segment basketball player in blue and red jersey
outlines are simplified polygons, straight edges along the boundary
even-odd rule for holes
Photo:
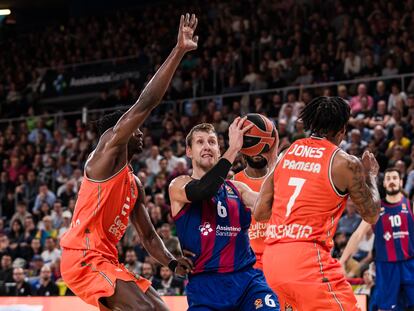
[[[341,257],[340,262],[344,265],[349,258],[356,252],[359,244],[368,231],[374,230],[375,236],[374,244],[375,252],[376,282],[375,291],[372,296],[375,305],[381,310],[396,310],[398,303],[404,302],[406,307],[414,311],[414,219],[412,207],[409,201],[402,192],[403,187],[400,172],[394,168],[386,169],[383,184],[386,192],[386,196],[381,203],[380,217],[377,223],[373,226],[363,220],[351,237]]]
[[[251,209],[257,199],[258,194],[242,183],[225,179],[234,161],[243,144],[243,136],[253,125],[242,127],[246,118],[237,117],[229,129],[229,148],[219,160],[220,153],[216,131],[211,124],[200,124],[191,129],[186,139],[186,154],[192,161],[193,171],[192,176],[184,175],[173,180],[169,189],[172,212],[176,225],[177,234],[183,249],[188,250],[195,254],[193,258],[194,269],[189,275],[189,283],[187,287],[187,297],[190,310],[279,310],[278,299],[266,282],[262,271],[253,268],[256,259],[249,242],[248,231],[251,221]],[[278,139],[265,155],[271,166],[276,158]]]
[[[371,223],[377,222],[380,208],[380,198],[376,183],[378,165],[373,154],[366,152],[361,160],[346,153],[338,147],[345,135],[350,113],[350,107],[344,99],[337,97],[319,97],[312,100],[302,111],[300,116],[307,130],[311,130],[311,137],[297,140],[281,155],[274,171],[264,182],[255,209],[254,216],[257,221],[269,220],[265,250],[263,256],[263,266],[267,282],[280,298],[296,310],[339,310],[343,311],[360,310],[351,287],[344,277],[340,263],[331,256],[333,240],[339,219],[344,209],[348,196],[352,198],[361,217]]]
[[[104,310],[167,310],[166,306],[148,280],[136,276],[128,271],[118,260],[117,244],[124,234],[130,219],[148,253],[161,263],[180,274],[184,274],[192,269],[192,262],[184,257],[176,259],[167,249],[153,227],[147,211],[144,205],[145,193],[141,183],[134,174],[129,164],[134,154],[142,151],[142,133],[139,128],[151,112],[160,102],[181,60],[186,53],[197,48],[197,37],[193,35],[197,24],[196,16],[181,16],[177,44],[168,57],[145,88],[136,103],[125,113],[114,113],[103,117],[97,124],[101,134],[97,147],[90,155],[85,165],[84,179],[79,192],[70,229],[64,235],[60,244],[63,250],[61,262],[62,277],[72,291],[86,302]]]

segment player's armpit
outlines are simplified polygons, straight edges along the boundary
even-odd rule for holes
[[[260,192],[253,211],[254,213],[254,217],[256,221],[266,221],[270,219],[272,211],[273,200],[274,190],[274,185],[273,180],[274,170],[273,173],[269,174],[266,178],[264,182],[261,187],[261,191]]]
[[[375,224],[379,216],[380,206],[380,197],[376,181],[376,176],[366,171],[361,161],[355,157],[349,155],[346,160],[347,160],[342,170],[344,174],[343,179],[347,184],[346,189],[347,189],[352,200],[356,205],[357,211],[365,221],[371,224]]]

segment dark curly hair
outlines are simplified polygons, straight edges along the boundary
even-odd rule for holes
[[[312,100],[301,112],[300,117],[304,124],[305,129],[311,131],[311,133],[321,137],[328,137],[326,136],[334,137],[347,124],[350,117],[350,106],[342,97],[328,97],[324,96],[322,97],[318,97]]]
[[[104,116],[100,119],[96,121],[96,125],[99,135],[101,135],[110,128],[115,126],[118,121],[123,114],[125,113],[120,110],[118,110]]]

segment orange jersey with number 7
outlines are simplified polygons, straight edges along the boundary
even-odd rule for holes
[[[316,242],[328,248],[333,247],[333,237],[336,230],[337,224],[345,206],[347,195],[339,193],[332,182],[331,173],[332,163],[335,155],[340,149],[326,139],[312,137],[299,140],[290,146],[279,162],[274,173],[274,195],[271,218],[269,222],[267,244],[279,242],[311,241]]]
[[[264,251],[267,223],[263,222],[258,222],[252,217],[251,224],[248,231],[250,243],[253,250],[256,256],[256,262],[253,268],[257,268],[263,271],[262,259],[262,255]],[[234,180],[242,182],[249,186],[252,190],[256,192],[260,192],[261,186],[265,179],[265,176],[261,178],[254,178],[250,177],[246,174],[245,170],[244,170],[234,175]]]
[[[340,148],[323,138],[312,137],[296,141],[281,158],[274,172],[274,193],[272,211],[267,233],[266,246],[263,256],[263,263],[266,279],[271,288],[277,293],[280,300],[292,306],[294,310],[329,310],[360,310],[350,285],[347,283],[338,260],[331,257],[330,252],[333,245],[333,239],[339,219],[345,206],[347,195],[339,193],[332,182],[331,172],[333,160]]]

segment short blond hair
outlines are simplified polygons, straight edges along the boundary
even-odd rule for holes
[[[186,137],[186,146],[188,147],[192,147],[192,142],[193,136],[195,132],[199,132],[214,133],[217,137],[217,134],[213,125],[209,123],[202,123],[193,127],[190,131]]]

